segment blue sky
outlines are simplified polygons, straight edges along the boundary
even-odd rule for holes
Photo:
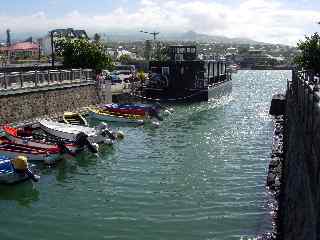
[[[18,34],[26,32],[31,33],[44,34],[53,28],[72,27],[85,29],[89,32],[121,32],[136,31],[141,28],[148,30],[158,30],[164,32],[176,32],[193,30],[202,33],[232,37],[246,37],[265,42],[276,42],[293,45],[306,34],[320,30],[320,26],[315,23],[320,20],[320,0],[314,0],[197,0],[119,0],[115,1],[107,0],[14,0],[9,1],[1,0],[0,15],[0,38],[7,28]]]

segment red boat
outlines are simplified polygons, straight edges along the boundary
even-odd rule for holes
[[[117,104],[111,103],[113,104],[107,104],[101,107],[101,109],[111,114],[118,115],[136,115],[140,116],[151,115],[160,118],[159,114],[158,116],[160,110],[160,106],[156,105],[146,104],[136,104],[132,103],[122,104]]]

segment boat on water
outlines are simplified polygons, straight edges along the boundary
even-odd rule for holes
[[[47,133],[39,128],[35,128],[31,126],[27,126],[18,128],[7,125],[2,126],[2,131],[6,134],[6,138],[13,142],[23,145],[27,145],[46,149],[57,148],[63,144],[70,152],[74,154],[83,150],[83,146],[81,146],[67,139],[60,138]]]
[[[47,148],[49,149],[44,148],[36,147],[23,144],[19,144],[11,141],[8,139],[4,137],[0,137],[0,154],[3,155],[13,158],[17,158],[16,157],[21,155],[26,157],[31,161],[42,161],[48,164],[54,163],[55,162],[61,158],[61,150],[59,147]]]
[[[123,114],[121,114],[102,109],[103,108],[97,108],[95,109],[90,109],[89,112],[89,116],[96,119],[103,121],[115,122],[128,123],[140,124],[144,124],[144,123],[146,119],[144,115]]]
[[[145,116],[145,115],[150,113],[151,112],[159,113],[161,106],[157,104],[152,104],[132,103],[127,103],[123,104],[111,103],[112,104],[108,104],[100,106],[100,108],[111,113],[117,114],[121,114],[138,115]]]
[[[12,159],[6,156],[2,155],[0,155],[0,183],[9,184],[17,183],[31,179],[35,181],[38,181],[39,177],[34,174],[33,171],[33,166],[29,167],[28,165],[22,167],[25,169],[16,169],[15,166],[15,161],[19,161],[24,160],[19,157],[16,159]]]
[[[70,112],[65,112],[63,115],[63,122],[67,124],[78,125],[84,126],[88,126],[88,124],[86,120],[80,113]]]
[[[36,124],[43,130],[52,135],[75,142],[79,142],[79,136],[83,135],[83,138],[86,138],[88,147],[94,148],[93,144],[113,144],[114,137],[106,125],[100,125],[95,128],[84,126],[72,125],[43,119]]]
[[[225,60],[202,60],[198,58],[196,46],[176,45],[168,47],[168,59],[165,61],[151,61],[149,65],[149,80],[142,86],[141,95],[140,97],[148,101],[167,102],[184,102],[207,101],[219,91],[224,86],[228,88],[232,87],[231,73],[227,70]]]

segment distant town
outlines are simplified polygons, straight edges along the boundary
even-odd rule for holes
[[[93,41],[99,41],[104,45],[107,52],[111,57],[114,62],[119,62],[125,64],[131,64],[141,66],[148,60],[151,60],[156,48],[159,46],[169,45],[190,44],[197,46],[199,59],[225,59],[229,65],[235,65],[240,69],[292,69],[293,65],[293,59],[297,55],[298,51],[296,47],[279,44],[260,43],[249,39],[233,39],[222,37],[215,37],[196,33],[191,31],[178,36],[167,37],[160,37],[162,34],[145,32],[141,31],[140,38],[136,36],[132,37],[128,36],[115,37],[111,37],[106,34],[95,34],[91,36],[84,30],[69,28],[65,29],[56,29],[43,33],[43,37],[39,38],[30,37],[26,39],[15,39],[11,37],[15,33],[9,29],[4,33],[0,33],[0,52],[0,67],[35,65],[50,65],[52,62],[52,51],[54,51],[54,39],[61,37],[82,38],[90,39]],[[59,59],[56,59],[56,64],[59,64]]]

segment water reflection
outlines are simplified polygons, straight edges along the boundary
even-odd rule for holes
[[[11,201],[15,201],[21,206],[26,207],[30,207],[33,202],[39,201],[40,192],[38,191],[36,187],[36,183],[34,183],[30,181],[25,182],[13,185],[0,185],[0,193],[1,191],[0,197],[0,201],[2,200]]]

